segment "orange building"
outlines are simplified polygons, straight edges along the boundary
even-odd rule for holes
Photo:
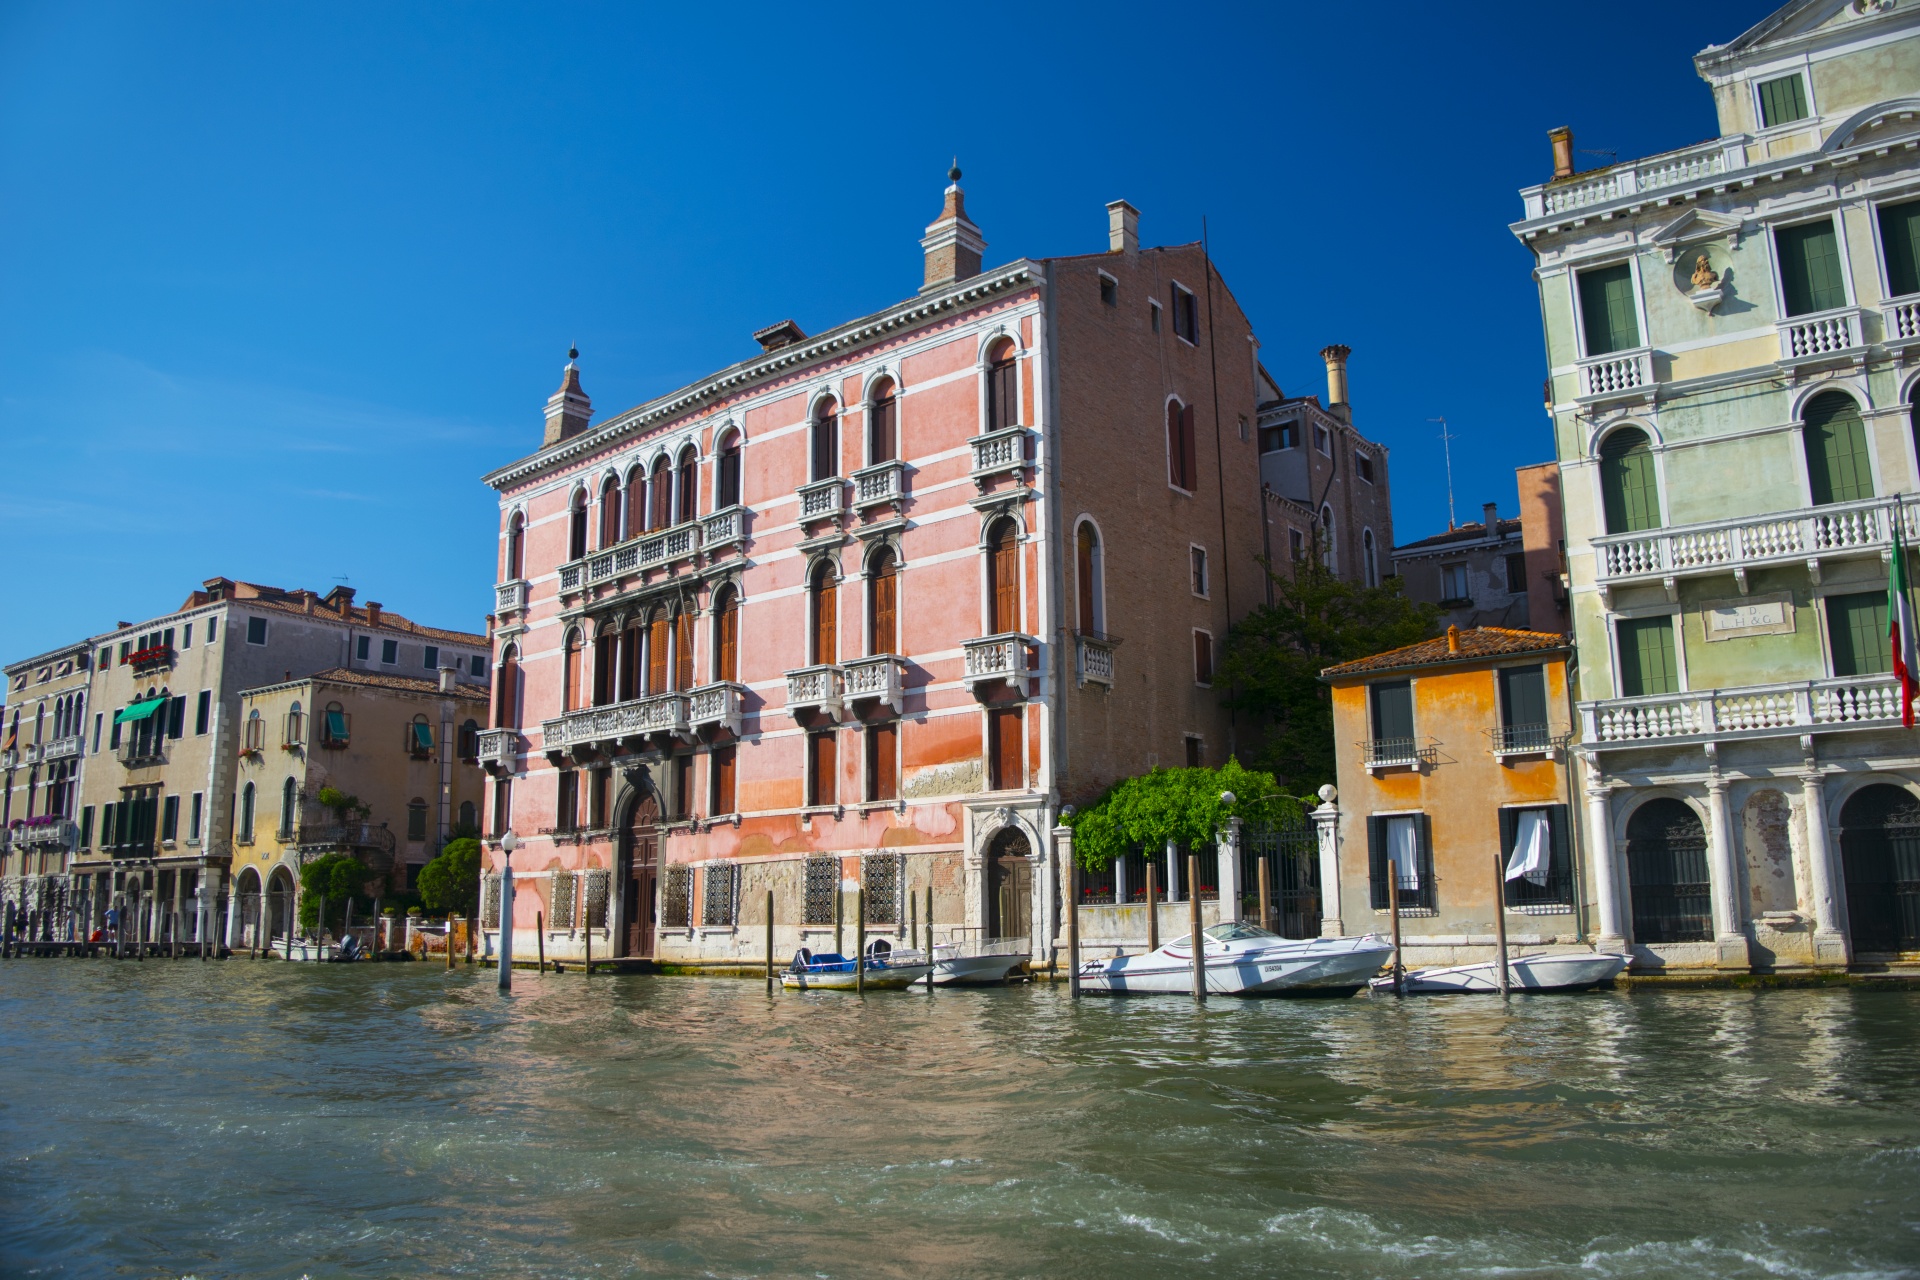
[[[1486,960],[1494,943],[1495,892],[1504,896],[1508,944],[1515,954],[1590,946],[1592,897],[1568,803],[1570,792],[1566,746],[1572,729],[1568,685],[1571,650],[1564,635],[1507,629],[1450,627],[1445,636],[1330,668],[1321,674],[1332,689],[1340,784],[1316,816],[1337,838],[1323,841],[1322,883],[1338,885],[1328,896],[1322,930],[1329,935],[1388,931],[1390,861],[1398,878],[1404,961],[1410,967]],[[1517,847],[1537,848],[1545,853],[1545,867],[1509,881],[1503,875]]]

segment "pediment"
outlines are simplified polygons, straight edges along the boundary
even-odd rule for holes
[[[1725,237],[1735,247],[1745,229],[1744,220],[1710,211],[1694,208],[1686,211],[1650,234],[1649,241],[1663,250],[1668,263],[1674,262],[1682,250],[1689,246]]]
[[[1774,43],[1788,41],[1875,14],[1893,6],[1881,0],[1794,0],[1768,16],[1725,46],[1720,52],[1752,53]]]

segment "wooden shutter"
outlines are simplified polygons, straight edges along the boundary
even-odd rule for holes
[[[1815,505],[1858,500],[1874,496],[1865,430],[1854,400],[1841,392],[1828,392],[1814,398],[1805,412],[1804,438],[1811,494]]]
[[[819,665],[834,664],[837,660],[837,586],[830,571],[824,568],[817,572],[813,606],[814,621],[813,636],[814,663]]]
[[[732,814],[735,810],[735,788],[736,748],[730,745],[714,749],[709,757],[709,766],[711,773],[712,807],[711,812],[716,815]]]
[[[650,528],[656,530],[665,528],[672,524],[673,474],[663,458],[656,466],[652,475],[650,495],[651,499]]]
[[[1834,226],[1830,217],[1816,222],[1779,230],[1775,234],[1786,314],[1794,316],[1845,306],[1846,295]]]
[[[814,418],[811,434],[811,480],[818,481],[838,475],[836,439],[836,416],[829,411],[824,411]]]
[[[1085,634],[1095,631],[1094,588],[1093,576],[1094,564],[1095,536],[1091,525],[1082,523],[1078,531],[1076,557],[1076,572],[1078,599],[1078,629]]]
[[[1415,815],[1417,838],[1417,856],[1419,863],[1420,885],[1415,896],[1417,905],[1430,910],[1434,907],[1436,900],[1436,887],[1434,883],[1433,849],[1430,815],[1425,813]]]
[[[898,724],[893,722],[873,726],[868,732],[868,799],[876,801],[894,800],[897,796],[897,758]]]
[[[883,551],[879,556],[872,582],[872,600],[870,652],[876,655],[897,652],[896,612],[897,570],[892,555]]]
[[[1511,859],[1517,837],[1518,819],[1521,810],[1509,807],[1498,809],[1499,837],[1498,851],[1501,865],[1501,892],[1503,905],[1512,905],[1516,900],[1515,882],[1504,879],[1504,866]]]
[[[894,460],[897,450],[896,421],[896,399],[889,390],[883,397],[875,401],[870,408],[869,439],[870,463],[879,463]]]
[[[1759,87],[1762,111],[1762,128],[1769,128],[1803,119],[1808,115],[1803,82],[1798,73],[1761,83]]]
[[[615,680],[617,660],[617,636],[610,633],[596,637],[594,644],[593,705],[606,705],[615,700]]]
[[[1647,437],[1638,429],[1623,429],[1609,434],[1601,446],[1601,472],[1608,531],[1612,533],[1632,532],[1660,527],[1661,519],[1653,460]]]
[[[578,498],[571,514],[570,535],[570,559],[578,559],[586,555],[587,531],[587,515],[585,494],[581,494]]]
[[[1896,297],[1920,292],[1920,200],[1896,205],[1882,206],[1878,212],[1884,258],[1890,295]]]
[[[1017,789],[1025,786],[1023,720],[1020,708],[1005,708],[989,711],[989,764],[991,788],[995,790]]]
[[[812,767],[810,772],[807,803],[811,806],[836,804],[837,788],[837,760],[835,731],[827,730],[812,734],[809,740]]]
[[[1677,678],[1671,617],[1663,617],[1622,621],[1616,624],[1621,668],[1620,676],[1621,696],[1631,697],[1677,692]]]
[[[1369,880],[1372,910],[1386,910],[1389,904],[1386,867],[1386,818],[1371,815],[1366,818],[1369,862]],[[1337,886],[1329,890],[1337,895]]]
[[[498,671],[496,702],[494,711],[493,724],[495,728],[507,728],[513,725],[512,713],[515,702],[517,662],[510,654],[502,660]]]
[[[718,503],[721,508],[740,504],[740,476],[741,456],[738,442],[730,441],[722,450],[719,461],[719,486]]]
[[[1213,674],[1212,637],[1203,631],[1195,630],[1193,634],[1194,640],[1194,663],[1196,684],[1211,685]]]
[[[719,619],[715,679],[719,681],[733,681],[738,679],[738,635],[740,607],[737,595],[729,590],[722,606]]]
[[[693,453],[689,452],[682,457],[678,475],[679,495],[679,506],[678,519],[682,522],[692,521],[698,514],[699,467]]]
[[[1373,736],[1375,740],[1396,739],[1411,739],[1415,732],[1411,686],[1409,681],[1395,681],[1376,684],[1371,687],[1373,718]]]
[[[988,370],[988,430],[993,431],[1017,425],[1019,418],[1017,365],[1010,353],[995,359]]]
[[[1639,340],[1631,270],[1626,264],[1579,272],[1578,279],[1580,308],[1587,356],[1597,356],[1637,347]]]
[[[620,653],[620,672],[617,699],[623,702],[640,696],[642,689],[642,677],[641,656],[644,640],[644,633],[641,627],[629,625],[621,634]]]
[[[1181,407],[1177,402],[1169,401],[1167,408],[1167,445],[1169,482],[1176,487],[1184,489],[1188,487],[1182,468],[1184,464],[1184,451],[1181,440]]]
[[[1884,673],[1890,670],[1890,647],[1886,595],[1880,591],[1828,597],[1826,601],[1834,676],[1852,676]]]
[[[683,608],[675,617],[675,635],[674,688],[683,692],[694,687],[694,653],[692,612]]]
[[[1501,700],[1501,725],[1508,728],[1525,725],[1545,725],[1547,721],[1544,669],[1540,664],[1526,667],[1502,668],[1499,673]]]
[[[1197,489],[1197,464],[1194,407],[1188,404],[1181,409],[1180,432],[1181,436],[1183,487],[1191,491]]]
[[[1572,904],[1574,891],[1570,851],[1570,810],[1567,804],[1548,805],[1550,829],[1550,866],[1547,888],[1557,902]]]
[[[601,500],[601,522],[600,543],[603,548],[614,545],[621,540],[621,524],[620,493],[617,482],[609,480],[603,488]]]
[[[655,611],[650,620],[648,642],[648,679],[646,692],[650,695],[666,692],[667,688],[670,629],[669,620],[664,611]]]
[[[1018,544],[1011,522],[1002,521],[997,527],[989,557],[989,587],[991,611],[990,634],[1012,633],[1019,630]]]

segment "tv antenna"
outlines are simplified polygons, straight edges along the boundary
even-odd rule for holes
[[[1446,419],[1442,417],[1429,418],[1428,422],[1437,422],[1443,427],[1439,436],[1443,443],[1447,489],[1450,532],[1456,528],[1453,488],[1451,474],[1450,441],[1455,437],[1450,433]]]

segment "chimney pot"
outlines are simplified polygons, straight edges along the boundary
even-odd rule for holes
[[[1328,383],[1328,411],[1346,422],[1351,422],[1351,415],[1348,394],[1347,361],[1351,352],[1348,346],[1340,344],[1332,344],[1322,349],[1320,353],[1326,364]]]
[[[1447,632],[1448,653],[1457,655],[1460,651],[1460,634],[1458,626],[1449,624]]]
[[[1553,176],[1556,180],[1572,176],[1575,172],[1573,156],[1573,141],[1570,127],[1562,126],[1550,130],[1549,136],[1552,149],[1554,170]]]
[[[1125,200],[1111,202],[1106,206],[1109,216],[1109,252],[1137,253],[1139,248],[1138,224],[1139,220],[1139,211]]]
[[[366,607],[369,626],[378,628],[381,624],[382,606],[380,602],[369,601]]]
[[[441,667],[438,672],[439,678],[439,690],[443,693],[450,693],[454,691],[456,671],[453,667]]]
[[[1488,502],[1483,504],[1483,516],[1484,528],[1489,536],[1494,536],[1497,532],[1497,502]]]

